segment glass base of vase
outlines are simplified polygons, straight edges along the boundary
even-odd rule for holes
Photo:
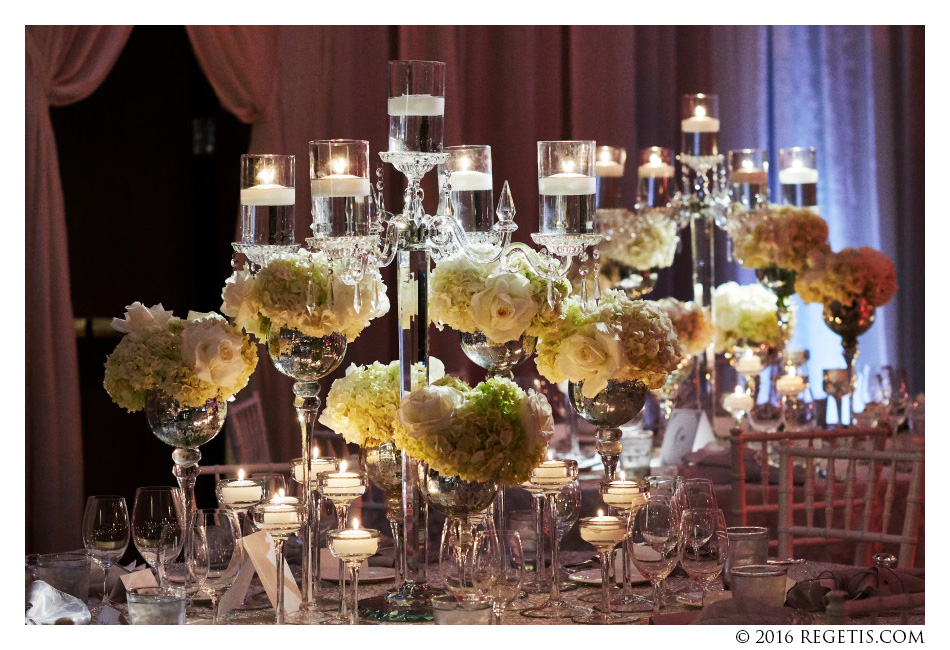
[[[328,618],[328,614],[317,609],[298,609],[297,611],[286,615],[285,619],[285,623],[291,625],[318,625],[325,624]],[[339,607],[338,601],[336,606]]]
[[[589,614],[593,611],[589,608],[569,604],[562,600],[549,600],[539,606],[527,609],[521,612],[522,616],[534,618],[572,618],[584,616]]]
[[[645,617],[615,612],[608,612],[595,611],[585,615],[572,617],[573,622],[580,624],[609,625],[635,623]]]
[[[653,601],[648,598],[634,594],[622,595],[612,599],[610,605],[612,611],[620,613],[629,613],[648,612],[652,611]],[[600,609],[599,604],[594,609]]]

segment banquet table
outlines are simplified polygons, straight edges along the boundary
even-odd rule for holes
[[[224,617],[224,623],[235,625],[273,625],[274,611],[270,606],[258,609],[237,610]],[[816,577],[824,571],[840,571],[856,568],[843,565],[808,561],[789,567],[789,577],[795,582]],[[502,625],[573,625],[572,619],[540,619],[525,617],[518,611],[506,610],[501,619]],[[789,609],[789,623],[809,625],[825,625],[827,621],[824,613],[807,613]],[[393,587],[393,580],[360,586],[360,600],[383,595]],[[600,587],[580,586],[574,590],[562,592],[563,599],[573,604],[582,604],[579,599],[586,595],[599,592]],[[853,619],[850,623],[857,625],[877,624],[890,625],[898,624],[900,620],[898,615],[883,615],[876,618],[865,617]],[[197,603],[188,618],[188,624],[208,624],[210,613],[204,603]],[[588,551],[567,551],[561,554],[563,562],[568,565],[584,561],[593,555]],[[698,608],[678,603],[663,607],[662,614],[682,612],[699,612]],[[547,598],[547,594],[531,594],[520,602],[526,606],[539,605]],[[907,623],[914,625],[924,625],[924,609],[912,611]],[[410,623],[361,620],[361,624],[368,622],[385,625],[432,625],[432,621],[421,621]],[[648,584],[634,585],[634,593],[650,598],[653,590]],[[433,564],[428,567],[429,580],[433,585],[440,582],[438,565]],[[651,616],[649,610],[637,614],[637,620],[633,624],[651,624]],[[671,587],[676,590],[686,587],[690,581],[684,577],[672,579]],[[253,597],[263,596],[259,581],[255,578],[249,595]],[[717,580],[712,589],[721,589],[721,581]],[[115,605],[124,613],[125,605]]]

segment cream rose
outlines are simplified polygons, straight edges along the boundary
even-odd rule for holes
[[[260,302],[257,292],[257,285],[253,276],[248,271],[237,271],[227,280],[222,293],[223,303],[221,307],[222,313],[233,318],[236,326],[263,339],[259,320]]]
[[[540,435],[546,440],[550,440],[554,432],[554,423],[552,409],[546,397],[530,389],[526,392],[527,398],[521,404],[521,421],[523,429],[527,434],[535,436]]]
[[[410,435],[423,435],[447,429],[451,425],[453,413],[464,401],[463,393],[457,389],[446,386],[438,386],[430,385],[412,392],[403,399],[396,414],[397,419]]]
[[[232,386],[246,366],[241,352],[243,341],[241,336],[227,332],[216,323],[214,319],[199,321],[194,327],[186,327],[182,332],[182,360],[193,368],[197,377],[202,380],[221,387]]]
[[[147,309],[141,302],[136,301],[131,305],[127,306],[124,319],[114,318],[112,322],[113,329],[129,335],[132,340],[138,340],[151,332],[165,329],[173,316],[173,311],[165,311],[161,303]]]
[[[608,382],[620,367],[622,351],[620,341],[600,323],[584,326],[561,343],[556,362],[557,369],[572,382],[577,383],[583,382],[583,393],[585,397],[592,398],[607,386]]]
[[[503,273],[487,279],[483,290],[472,296],[472,318],[480,331],[484,332],[490,341],[500,343],[517,340],[521,337],[530,325],[537,311],[537,305],[534,300],[531,285],[527,278],[515,273]]]

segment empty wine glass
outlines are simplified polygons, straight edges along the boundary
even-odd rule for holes
[[[486,594],[474,583],[475,541],[479,534],[495,535],[495,527],[492,518],[487,516],[474,516],[466,518],[447,518],[444,524],[439,553],[440,571],[447,590],[458,597],[481,596]]]
[[[155,568],[157,562],[162,530],[168,524],[183,525],[182,502],[179,489],[165,486],[137,488],[131,520],[133,544],[149,566]]]
[[[710,582],[720,575],[728,554],[729,543],[722,509],[694,508],[686,511],[683,520],[683,533],[684,545],[680,562],[683,569],[702,587],[701,606],[705,605],[705,595]]]
[[[711,479],[695,478],[690,478],[683,481],[683,495],[686,501],[683,505],[687,508],[717,508],[715,495]]]
[[[852,386],[850,372],[846,369],[825,369],[823,372],[823,381],[822,388],[827,395],[833,398],[835,402],[839,427],[847,426],[849,422],[844,421],[842,403],[843,397],[851,394]]]
[[[673,570],[680,558],[681,546],[681,536],[674,508],[670,500],[663,497],[651,497],[649,501],[630,517],[628,533],[633,562],[641,574],[648,579],[653,587],[653,614],[659,613],[662,599],[661,595],[660,584]]]
[[[267,502],[271,500],[283,490],[284,495],[288,493],[287,487],[287,483],[285,475],[280,473],[255,473],[251,475],[253,479],[262,481],[264,489],[264,496],[261,502]]]
[[[162,587],[174,588],[183,590],[187,596],[194,596],[201,588],[206,578],[207,572],[207,562],[206,553],[203,565],[192,566],[188,561],[192,551],[184,548],[186,543],[184,531],[178,523],[172,523],[163,527],[158,551],[156,568],[159,578],[159,582]],[[188,543],[201,542],[192,538]]]
[[[237,576],[244,558],[244,553],[239,523],[234,511],[222,509],[196,510],[192,524],[194,541],[186,558],[190,570],[198,577],[206,562],[207,572],[203,587],[211,597],[212,624],[217,624],[217,608],[218,598],[230,588]]]
[[[102,598],[100,604],[93,608],[92,615],[97,616],[108,596],[106,591],[108,572],[112,565],[120,559],[127,549],[130,539],[130,523],[125,498],[117,496],[104,495],[87,497],[83,519],[82,534],[84,546],[88,555],[99,564],[104,572]]]
[[[486,594],[492,599],[493,617],[493,624],[501,624],[501,617],[505,609],[518,596],[525,573],[523,548],[520,535],[517,531],[507,530],[485,530],[477,532],[474,548],[474,559],[473,582],[476,590]]]

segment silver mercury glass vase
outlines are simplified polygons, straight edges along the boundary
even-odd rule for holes
[[[386,518],[390,525],[393,537],[397,589],[405,581],[405,567],[403,563],[405,556],[401,549],[403,537],[402,482],[402,453],[393,442],[360,448],[361,463],[370,482],[382,491],[386,506]]]
[[[781,346],[777,353],[783,356],[791,335],[791,312],[789,302],[790,297],[795,293],[795,285],[796,275],[795,271],[786,270],[773,266],[754,270],[760,284],[771,291],[776,297],[777,301],[776,312],[777,322],[781,332]]]
[[[461,347],[466,356],[477,365],[487,371],[489,377],[503,377],[509,379],[513,379],[512,369],[529,358],[534,353],[536,345],[536,338],[525,334],[518,339],[500,344],[492,343],[483,332],[479,331],[474,333],[460,332]]]
[[[853,404],[854,383],[855,379],[854,372],[855,363],[859,353],[858,346],[858,336],[868,331],[875,321],[876,313],[876,307],[862,298],[855,301],[848,306],[836,301],[824,306],[823,319],[828,328],[833,332],[841,337],[843,352],[850,381],[849,404]]]
[[[642,381],[619,381],[611,380],[605,388],[592,398],[588,398],[583,395],[583,382],[569,384],[569,398],[578,415],[597,427],[595,442],[595,447],[603,462],[606,481],[613,481],[622,449],[620,426],[628,422],[641,411],[645,403],[648,390]]]

